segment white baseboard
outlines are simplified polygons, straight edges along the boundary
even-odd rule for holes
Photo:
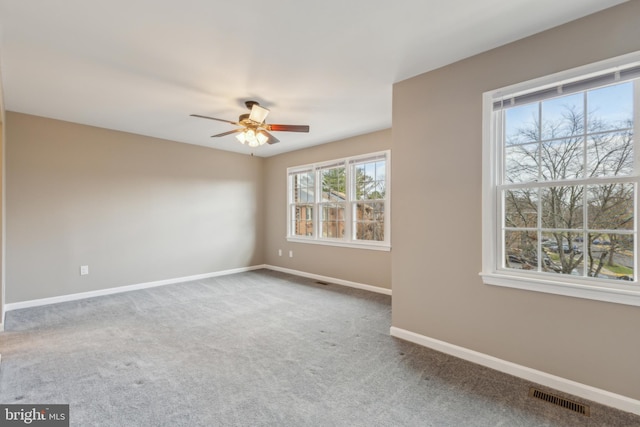
[[[176,278],[123,286],[72,294],[6,304],[5,307],[5,313],[8,311],[52,304],[83,299],[161,286],[233,274],[256,270],[264,268],[314,279],[365,290],[390,295],[392,290],[359,283],[284,268],[264,264],[253,266],[208,273]],[[1,332],[5,323],[0,323]]]
[[[264,268],[276,271],[290,274],[313,279],[350,287],[387,295],[392,295],[392,290],[390,289],[359,283],[325,276],[305,272],[271,265],[265,265]]]
[[[204,279],[250,271],[258,269],[266,268],[264,265],[253,266],[208,273],[143,283],[78,293],[59,296],[6,304],[4,312],[8,311],[70,301],[108,295],[125,292],[150,288],[172,284]]]
[[[640,415],[640,401],[621,395],[580,383],[520,365],[472,350],[392,326],[389,331],[392,336],[484,366],[573,395],[628,412]]]

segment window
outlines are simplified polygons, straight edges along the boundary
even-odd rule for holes
[[[484,283],[636,305],[640,305],[640,289],[636,272],[638,267],[637,200],[640,149],[634,135],[638,133],[640,104],[640,55],[635,54],[485,94],[484,104],[483,261]]]
[[[390,152],[386,151],[310,165],[288,168],[288,240],[292,241],[385,250],[390,250],[390,234],[389,207],[390,193],[389,178]]]

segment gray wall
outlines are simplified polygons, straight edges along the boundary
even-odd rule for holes
[[[478,275],[481,269],[482,96],[483,92],[640,49],[640,1],[633,1],[605,11],[396,84],[393,93],[393,255],[393,326],[636,399],[640,399],[640,371],[638,367],[640,308],[635,307],[484,285]],[[415,133],[416,123],[420,123],[420,132]]]
[[[262,181],[264,159],[103,129],[9,112],[6,118],[6,191],[7,215],[6,302],[10,303],[219,271],[262,264],[264,187]],[[79,265],[89,265],[90,275],[79,276]]]
[[[267,158],[265,168],[265,181],[269,195],[266,210],[266,220],[268,225],[265,229],[265,262],[271,265],[379,287],[391,289],[391,256],[390,252],[308,244],[289,243],[286,239],[287,179],[286,169],[290,167],[390,149],[392,144],[391,129],[380,131]],[[289,250],[293,250],[294,258],[288,258]],[[283,257],[278,256],[278,249],[283,249]]]

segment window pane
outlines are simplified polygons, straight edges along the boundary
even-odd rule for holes
[[[384,241],[384,223],[364,223],[358,222],[356,228],[356,240],[375,241]]]
[[[584,187],[580,186],[559,186],[541,189],[542,221],[542,227],[549,229],[574,229],[583,227],[583,195]]]
[[[313,205],[297,205],[293,207],[293,213],[292,217],[294,218],[292,226],[292,234],[300,236],[313,236]]]
[[[520,183],[536,181],[538,178],[538,148],[539,144],[530,144],[505,147],[505,181],[512,183]]]
[[[539,140],[539,112],[538,103],[534,103],[512,108],[505,110],[505,141],[506,145],[520,144]]]
[[[600,176],[631,175],[633,171],[633,143],[632,130],[617,132],[610,132],[598,134],[589,137],[587,147],[587,155],[588,175],[595,177]]]
[[[627,82],[592,90],[587,92],[589,131],[593,132],[601,130],[627,128],[632,127],[633,113],[633,82]]]
[[[537,215],[538,203],[538,189],[523,189],[521,190],[509,190],[504,192],[504,200],[505,212],[504,225],[507,227],[516,227],[520,228],[524,227],[533,228],[537,227],[538,213]]]
[[[589,268],[588,275],[591,277],[599,277],[603,278],[625,280],[634,280],[634,240],[632,235],[624,234],[606,234],[590,233],[589,238],[588,263]]]
[[[322,226],[322,237],[341,238],[344,236],[344,231],[345,209],[343,205],[337,204],[324,204],[322,207],[322,216],[321,220]]]
[[[329,238],[342,238],[344,235],[344,222],[334,221],[327,222],[322,222],[322,237]]]
[[[537,245],[537,232],[525,231],[505,231],[505,251],[506,255],[505,262],[505,268],[532,270],[537,270],[538,266]]]
[[[298,203],[303,203],[314,202],[315,184],[314,174],[311,172],[307,172],[305,173],[295,174],[292,176],[293,184],[293,202]]]
[[[378,181],[376,184],[376,188],[375,192],[371,195],[370,199],[384,199],[386,195],[386,185],[385,181]]]
[[[358,200],[377,199],[384,198],[385,190],[385,161],[373,161],[375,162],[362,163],[355,165],[355,181],[356,199]]]
[[[322,187],[322,201],[345,201],[346,197],[346,175],[344,166],[338,168],[324,169],[321,171]]]
[[[364,203],[362,202],[355,205],[354,221],[356,225],[355,228],[355,238],[358,240],[384,241],[384,218],[385,202],[374,202]]]
[[[376,188],[375,175],[375,164],[372,163],[368,165],[371,167],[366,167],[366,165],[359,165],[356,169],[356,175],[355,179],[356,189],[356,199],[360,200],[364,199],[368,199],[372,198],[372,194],[375,193]],[[370,176],[367,172],[371,172]]]
[[[588,214],[588,229],[613,230],[619,229],[633,230],[634,226],[634,185],[629,183],[616,183],[618,184],[596,185],[589,186],[587,192]]]
[[[572,231],[570,232],[548,232],[542,233],[542,248],[544,255],[543,260],[542,271],[561,274],[580,275],[584,275],[583,254],[582,231]]]
[[[384,216],[384,212],[385,202],[370,202],[368,203],[357,203],[356,216],[356,221],[379,221],[383,220]]]
[[[376,172],[375,179],[378,181],[384,181],[386,178],[386,160],[378,160],[376,163]]]
[[[541,176],[543,181],[571,179],[582,178],[584,170],[584,139],[581,137],[546,142],[541,145]]]
[[[340,204],[322,204],[322,221],[344,221],[344,206]]]
[[[369,177],[370,179],[375,180],[376,175],[375,166],[375,162],[369,162],[361,165],[364,167],[364,171],[365,175]]]
[[[545,140],[556,138],[563,138],[571,136],[582,135],[584,132],[584,93],[578,93],[546,100],[542,102],[542,139]]]

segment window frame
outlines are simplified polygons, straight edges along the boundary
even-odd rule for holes
[[[640,306],[640,284],[637,267],[634,271],[634,281],[629,284],[620,285],[613,280],[591,278],[560,274],[554,274],[501,268],[502,250],[502,222],[504,214],[504,207],[501,200],[501,176],[503,164],[502,151],[502,139],[495,137],[498,126],[493,111],[496,100],[534,92],[598,76],[605,73],[640,65],[640,51],[561,72],[483,93],[483,128],[482,132],[483,146],[482,209],[482,269],[480,275],[484,284],[622,304]],[[640,168],[640,81],[636,80],[634,94],[634,172],[625,179],[635,184],[634,253],[636,268],[640,260],[638,224],[640,213],[638,195]]]
[[[287,193],[286,238],[288,242],[315,244],[383,251],[391,251],[391,219],[390,215],[391,201],[391,150],[376,152],[287,168]],[[359,201],[355,196],[355,168],[358,163],[365,162],[370,159],[385,160],[385,197],[381,199],[372,199],[363,201],[382,201],[384,205],[384,240],[380,241],[368,240],[357,240],[355,234],[355,223],[357,219],[355,213],[355,207]],[[326,169],[345,167],[345,200],[341,203],[344,207],[344,237],[322,237],[322,206],[335,202],[322,200],[322,183],[321,172]],[[293,211],[296,204],[293,199],[293,175],[310,170],[314,173],[314,195],[312,220],[313,224],[313,232],[311,236],[294,235]]]

